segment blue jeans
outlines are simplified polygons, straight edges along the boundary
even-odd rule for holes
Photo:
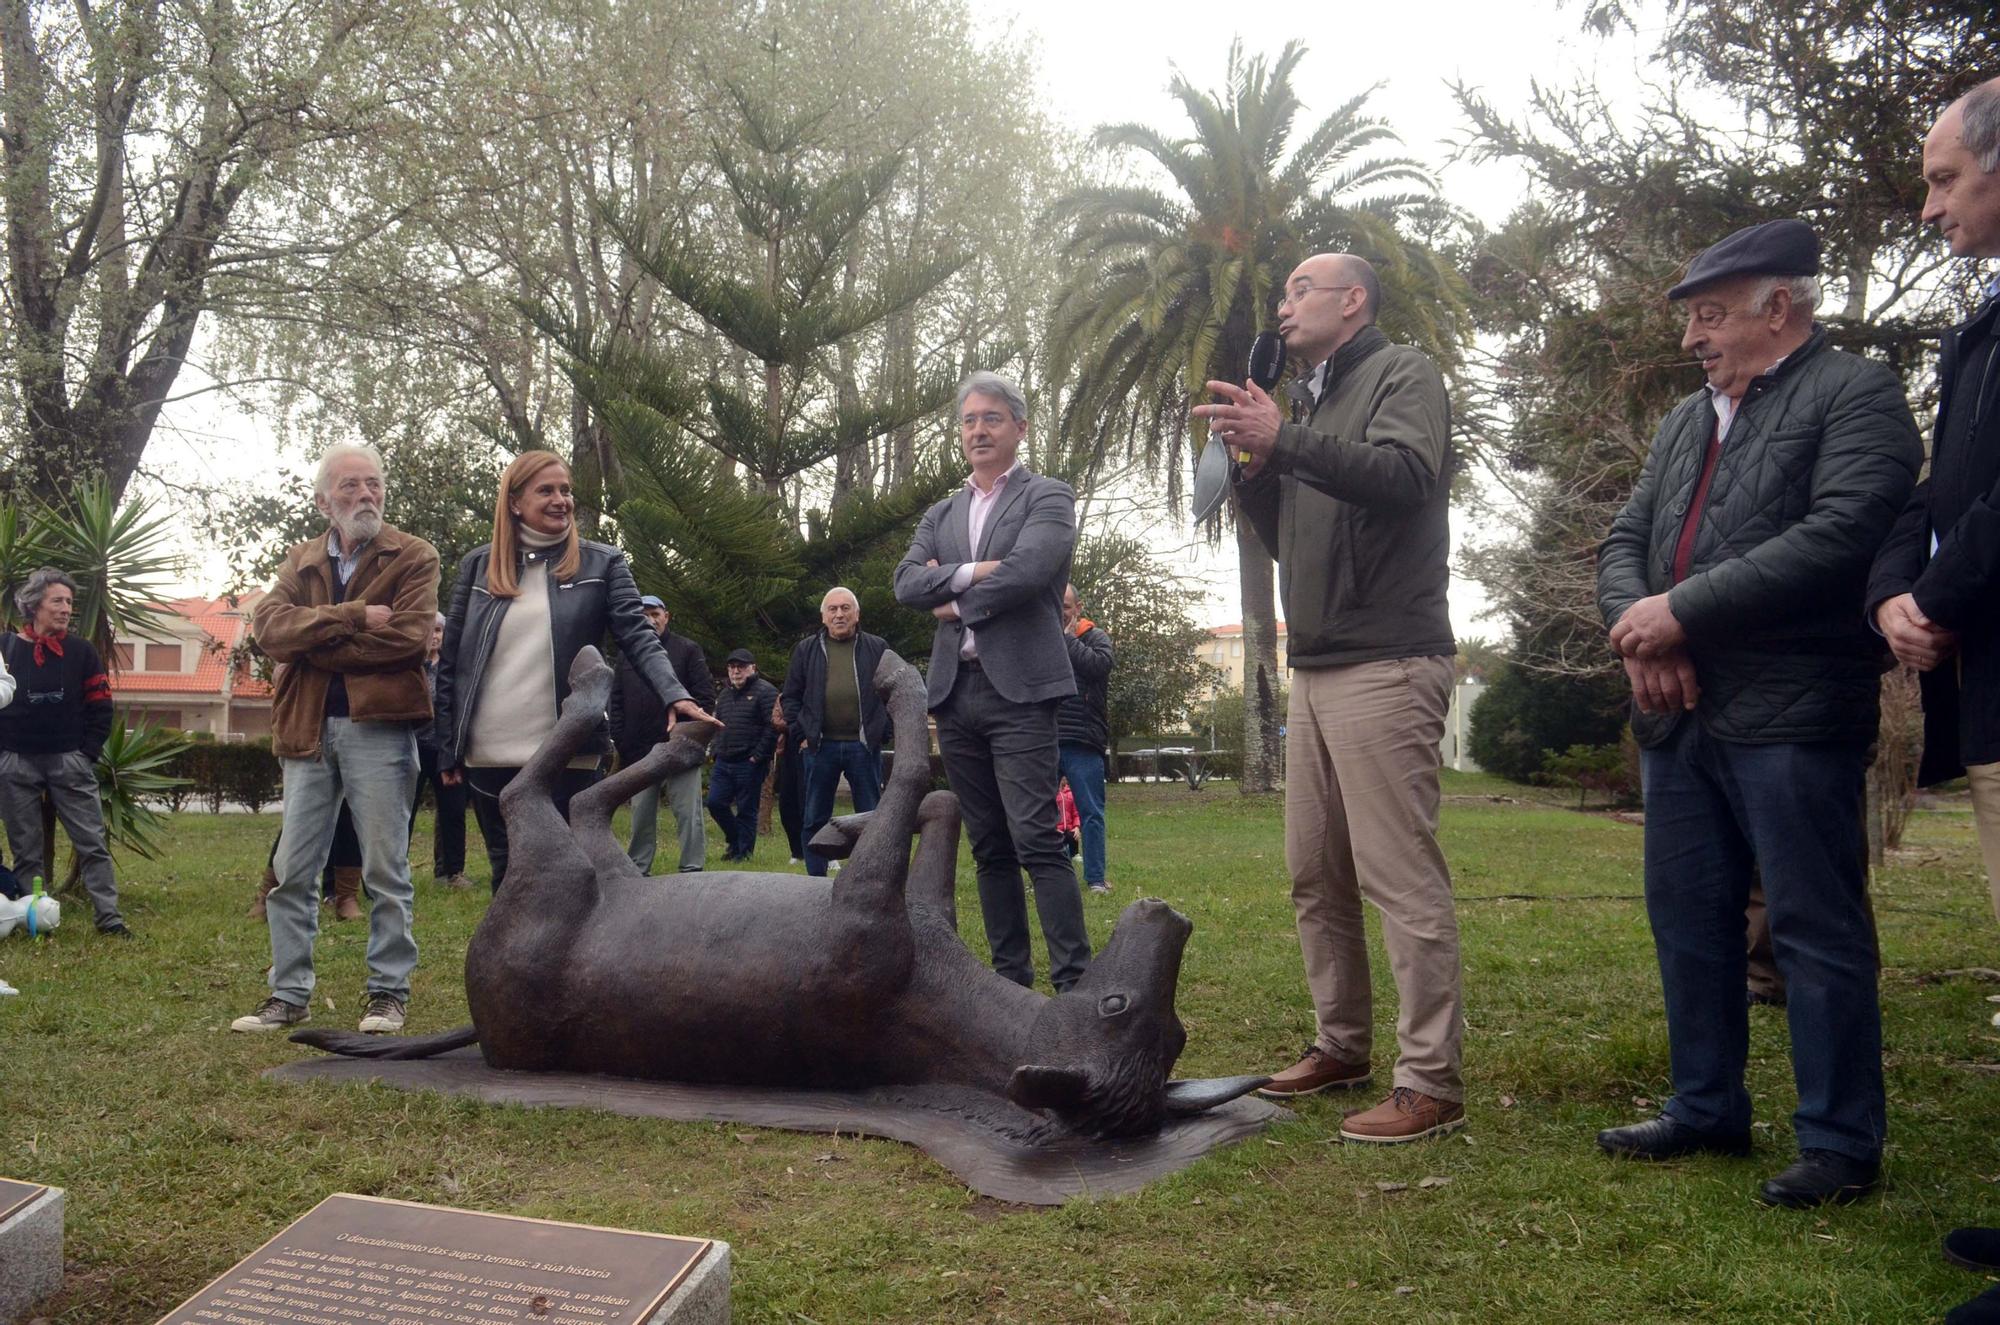
[[[1674,1096],[1665,1111],[1684,1125],[1711,1132],[1747,1133],[1753,1118],[1744,1079],[1748,1048],[1745,905],[1754,865],[1762,874],[1776,964],[1788,987],[1787,1009],[1798,1107],[1792,1118],[1797,1144],[1866,1161],[1878,1160],[1886,1132],[1876,945],[1864,892],[1862,828],[1865,750],[1851,742],[1750,744],[1718,740],[1689,714],[1666,744],[1643,752],[1645,892],[1665,996]]]
[[[278,884],[265,901],[273,955],[271,993],[295,1005],[308,1006],[315,983],[313,949],[317,931],[321,872],[329,857],[341,802],[346,801],[361,850],[363,880],[370,899],[366,992],[406,999],[419,952],[412,933],[412,886],[409,862],[409,810],[418,778],[418,755],[413,727],[400,723],[360,722],[334,716],[323,720],[319,759],[283,758],[283,824],[274,862]]]
[[[753,851],[756,842],[759,801],[767,767],[763,762],[718,759],[712,767],[706,805],[711,815],[722,831],[727,853],[738,858],[748,857]]]
[[[806,751],[806,781],[803,836],[807,844],[805,859],[808,875],[826,876],[828,861],[810,848],[811,837],[830,821],[838,782],[845,774],[857,813],[876,809],[880,794],[880,757],[862,741],[850,740],[823,741]]]
[[[1074,743],[1062,743],[1059,750],[1060,774],[1069,784],[1081,824],[1083,870],[1086,884],[1096,886],[1106,882],[1105,818],[1106,776],[1105,756],[1101,749]]]

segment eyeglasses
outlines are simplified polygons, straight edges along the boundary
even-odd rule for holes
[[[1282,307],[1288,304],[1295,305],[1302,301],[1308,295],[1315,292],[1344,290],[1360,288],[1357,284],[1316,285],[1309,283],[1300,283],[1294,285],[1282,294],[1277,305]]]
[[[961,426],[968,428],[982,425],[991,428],[998,427],[1010,421],[1011,416],[997,411],[987,411],[982,413],[969,413],[961,417]]]

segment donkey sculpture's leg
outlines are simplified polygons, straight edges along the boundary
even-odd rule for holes
[[[690,720],[677,723],[670,740],[656,744],[646,756],[571,798],[570,829],[578,844],[590,858],[601,879],[642,876],[611,831],[611,818],[617,808],[646,786],[655,785],[670,774],[701,767],[708,743],[723,729],[718,722]]]
[[[888,782],[843,871],[833,880],[832,893],[837,903],[900,918],[904,913],[904,891],[909,869],[910,843],[920,804],[929,786],[928,735],[924,683],[917,671],[892,653],[885,653],[874,681],[885,691],[894,727],[897,754]]]
[[[587,646],[579,652],[570,669],[570,693],[564,702],[555,727],[501,794],[500,805],[512,842],[526,842],[532,839],[569,841],[569,829],[552,802],[555,778],[594,733],[603,719],[613,676],[594,647]]]
[[[955,887],[961,818],[956,795],[948,791],[932,791],[922,801],[919,814],[919,837],[907,887],[908,906],[913,918],[920,923],[939,925],[957,934]]]

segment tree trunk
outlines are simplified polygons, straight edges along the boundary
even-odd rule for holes
[[[1275,790],[1281,781],[1281,739],[1279,730],[1285,716],[1278,711],[1277,698],[1283,683],[1276,656],[1274,564],[1246,520],[1239,515],[1236,522],[1244,656],[1244,683],[1243,766],[1238,788],[1244,794],[1262,794]]]

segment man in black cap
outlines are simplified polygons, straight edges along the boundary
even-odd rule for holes
[[[1645,796],[1645,894],[1661,972],[1675,1094],[1657,1120],[1599,1132],[1598,1145],[1611,1154],[1658,1161],[1701,1151],[1748,1154],[1752,1106],[1743,1081],[1748,1050],[1744,910],[1753,870],[1761,873],[1778,968],[1785,977],[1798,1107],[1793,1117],[1799,1159],[1761,1187],[1766,1204],[1800,1207],[1855,1200],[1876,1188],[1885,1129],[1877,965],[1859,850],[1866,751],[1875,734],[1883,645],[1861,615],[1869,563],[1914,485],[1923,450],[1898,380],[1885,366],[1833,349],[1811,316],[1820,296],[1818,239],[1806,224],[1786,219],[1743,229],[1700,254],[1668,296],[1685,306],[1684,345],[1708,380],[1661,424],[1634,492],[1599,551],[1598,602],[1632,686]]]
[[[657,822],[660,803],[664,795],[676,820],[679,872],[697,872],[705,866],[706,836],[701,814],[701,769],[697,766],[668,775],[661,783],[641,789],[631,801],[632,836],[628,854],[642,874],[650,874],[657,851]],[[667,736],[673,717],[639,669],[622,658],[617,666],[607,716],[611,737],[623,765],[630,767]],[[644,616],[658,635],[676,674],[700,708],[711,710],[715,700],[713,679],[701,645],[670,630],[671,614],[661,598],[648,594],[639,599]]]
[[[771,720],[778,690],[758,675],[753,653],[740,647],[726,658],[727,683],[713,710],[725,728],[711,745],[714,758],[706,806],[724,834],[726,862],[749,860],[755,848],[760,795],[778,734]]]

